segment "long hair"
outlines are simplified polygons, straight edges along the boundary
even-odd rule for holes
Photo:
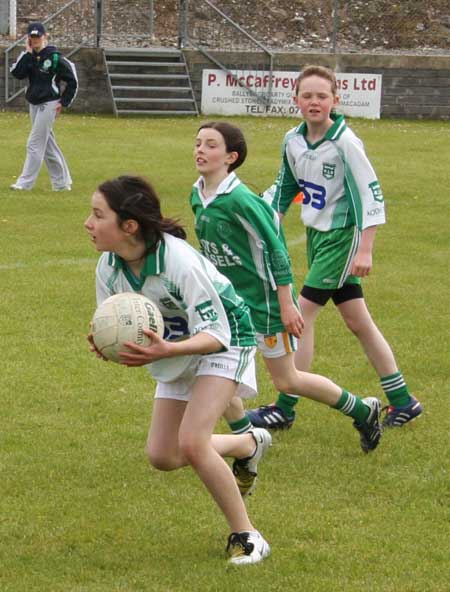
[[[163,217],[161,209],[160,201],[153,187],[146,179],[136,176],[120,176],[111,180],[106,181],[99,185],[97,189],[105,198],[109,206],[117,215],[120,222],[132,219],[138,223],[141,234],[148,246],[148,252],[153,251],[156,247],[157,242],[162,239],[164,232],[179,238],[186,239],[186,234],[184,229],[177,220]]]
[[[245,138],[240,128],[232,124],[222,121],[217,122],[213,121],[201,125],[198,131],[209,128],[217,130],[221,134],[224,139],[227,152],[238,152],[238,159],[228,167],[228,172],[230,172],[241,166],[245,160],[247,155],[247,147]]]

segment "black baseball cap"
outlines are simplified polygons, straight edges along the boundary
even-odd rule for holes
[[[38,22],[33,22],[35,23],[31,23],[28,25],[27,34],[29,36],[34,36],[39,37],[43,36],[46,32],[43,24]]]

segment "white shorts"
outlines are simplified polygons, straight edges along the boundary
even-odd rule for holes
[[[266,335],[259,333],[256,334],[258,347],[264,358],[277,358],[282,357],[287,354],[295,352],[297,349],[297,344],[298,340],[292,335],[286,332],[280,332],[273,335]]]
[[[191,397],[192,386],[198,376],[217,376],[227,378],[238,383],[236,395],[242,398],[250,398],[256,396],[257,392],[255,360],[256,347],[231,347],[229,351],[201,356],[196,365],[188,370],[177,380],[166,383],[158,382],[154,398],[164,398],[189,401]]]

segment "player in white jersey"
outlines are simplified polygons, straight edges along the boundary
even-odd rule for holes
[[[223,513],[231,529],[227,547],[231,564],[257,563],[270,554],[270,547],[250,521],[236,481],[229,466],[222,457],[232,456],[256,475],[258,462],[272,443],[270,433],[260,427],[242,435],[212,435],[213,429],[234,395],[255,395],[256,383],[254,366],[255,334],[248,309],[229,281],[217,271],[213,265],[185,242],[185,232],[177,222],[162,216],[159,199],[150,184],[140,177],[123,176],[101,184],[92,196],[92,211],[84,225],[97,250],[102,252],[97,268],[96,285],[98,305],[110,295],[133,290],[154,300],[164,316],[165,334],[163,339],[150,331],[145,331],[153,340],[149,347],[141,347],[132,343],[125,344],[131,352],[121,352],[120,362],[130,367],[146,365],[157,381],[152,420],[148,437],[147,450],[151,465],[167,472],[190,464],[198,475]],[[100,356],[89,334],[90,349]]]
[[[244,162],[247,152],[245,138],[239,128],[227,122],[211,122],[202,125],[198,131],[194,153],[196,166],[201,176],[192,189],[191,203],[196,219],[196,232],[204,253],[233,284],[238,294],[243,297],[251,312],[257,332],[258,346],[276,387],[307,397],[330,406],[353,418],[355,427],[360,433],[361,447],[365,453],[375,449],[381,436],[379,421],[380,402],[374,397],[363,399],[348,392],[325,377],[296,370],[294,363],[295,339],[301,336],[303,320],[292,295],[292,274],[283,236],[274,220],[274,211],[238,179],[234,170]]]
[[[369,361],[377,373],[389,403],[383,424],[388,427],[402,426],[422,413],[421,404],[410,393],[390,347],[371,317],[364,299],[360,278],[367,276],[372,268],[372,252],[377,226],[385,223],[384,200],[378,179],[365,153],[362,142],[346,125],[344,118],[333,113],[333,109],[338,103],[336,78],[332,71],[318,66],[309,66],[298,77],[294,99],[303,114],[304,122],[287,133],[283,146],[282,163],[272,194],[272,204],[282,217],[299,192],[302,204],[301,217],[307,231],[307,254],[309,269],[299,299],[305,322],[305,329],[296,354],[296,367],[304,371],[309,370],[313,357],[315,319],[331,297],[348,327],[358,339]],[[253,425],[283,427],[286,422],[292,423],[295,416],[294,407],[299,397],[281,392],[275,404],[249,412]],[[273,421],[275,412],[279,420]]]

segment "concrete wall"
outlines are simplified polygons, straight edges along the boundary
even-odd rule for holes
[[[369,73],[382,74],[382,82],[381,117],[386,118],[437,119],[450,119],[450,56],[435,56],[343,54],[317,54],[279,53],[275,55],[274,70],[291,71],[299,70],[310,63],[329,67],[339,72]],[[185,55],[189,68],[196,97],[200,105],[202,73],[204,68],[217,68],[215,64],[205,56],[196,51],[186,50]],[[252,69],[252,64],[261,64],[261,55],[255,58],[255,54],[240,52],[211,52],[212,56],[230,69]]]
[[[382,118],[441,119],[450,119],[450,56],[436,56],[341,54],[315,54],[281,53],[275,55],[274,66],[275,70],[294,71],[312,63],[324,65],[341,72],[378,73],[383,75],[382,92]],[[101,49],[80,49],[71,59],[76,65],[80,84],[78,96],[73,106],[73,111],[82,112],[113,113]],[[231,69],[261,69],[262,58],[258,54],[247,52],[212,52],[213,56]],[[217,68],[214,63],[197,51],[185,50],[185,55],[189,68],[196,97],[200,105],[202,72],[203,68]],[[5,105],[4,96],[4,59],[3,52],[0,47],[0,108],[19,110],[27,108],[23,95],[11,103]]]

